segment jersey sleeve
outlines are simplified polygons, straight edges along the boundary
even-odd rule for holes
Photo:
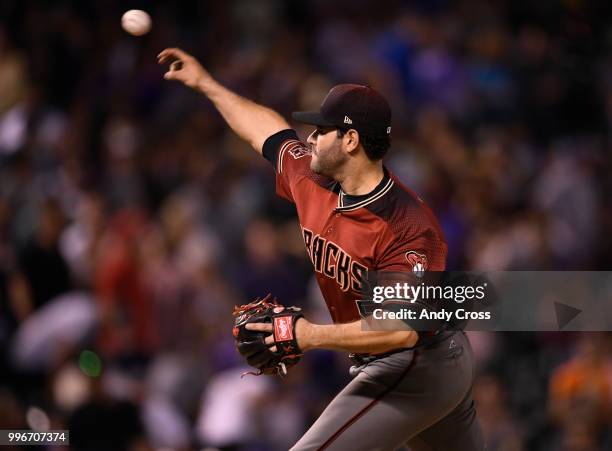
[[[389,245],[382,255],[376,266],[376,271],[408,272],[412,272],[417,275],[421,275],[426,271],[444,271],[445,267],[447,251],[447,246],[443,237],[432,228],[427,228],[415,234],[404,234],[404,236],[400,236]]]
[[[291,129],[287,129],[279,132],[269,137],[265,142],[263,146],[263,155],[274,167],[276,174],[276,191],[279,196],[295,203],[296,193],[302,180],[308,177],[311,172],[310,168],[311,154],[307,146],[299,140],[295,131]]]

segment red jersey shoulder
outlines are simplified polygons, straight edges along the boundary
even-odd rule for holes
[[[307,145],[300,141],[294,130],[287,129],[270,136],[264,143],[262,151],[265,158],[271,162],[276,172],[276,190],[278,195],[296,204],[301,204],[311,199],[313,194],[318,193],[312,182],[328,191],[333,187],[333,180],[315,173],[310,168],[311,151]]]
[[[404,270],[408,269],[421,276],[427,270],[439,271],[444,270],[447,252],[447,248],[443,233],[439,224],[433,213],[420,197],[393,177],[394,183],[392,190],[377,203],[369,207],[373,213],[382,218],[387,223],[387,230],[378,262],[378,269],[397,270]]]
[[[416,234],[427,229],[431,229],[443,239],[443,234],[438,222],[433,213],[421,198],[391,175],[394,183],[391,189],[386,195],[376,202],[368,207],[370,211],[385,221],[394,235],[401,236]]]

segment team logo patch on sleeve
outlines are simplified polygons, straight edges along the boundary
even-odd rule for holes
[[[405,255],[406,258],[413,271],[417,277],[423,277],[425,272],[428,267],[428,261],[426,255],[413,251],[408,251]]]
[[[283,165],[283,160],[285,153],[289,153],[294,159],[298,159],[306,156],[311,154],[309,148],[299,141],[295,140],[289,140],[284,142],[281,146],[280,150],[277,157],[277,169],[279,173],[282,173]]]
[[[289,147],[288,148],[288,152],[294,159],[298,159],[307,156],[311,154],[310,150],[306,147],[301,144],[302,143],[298,143]]]

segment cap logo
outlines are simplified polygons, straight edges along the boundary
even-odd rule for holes
[[[344,122],[346,124],[352,124],[353,122],[347,115],[346,117],[345,115],[343,123]]]
[[[390,134],[391,132],[391,127],[390,126],[386,128],[388,129],[386,130],[387,134]]]

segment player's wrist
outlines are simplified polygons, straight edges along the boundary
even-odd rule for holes
[[[295,330],[297,342],[300,349],[303,353],[316,347],[316,341],[315,343],[316,334],[315,332],[316,326],[308,321],[304,318],[300,318],[295,325]]]
[[[201,72],[197,75],[195,85],[198,90],[205,95],[209,97],[213,94],[214,90],[215,80],[207,73],[201,68]]]

